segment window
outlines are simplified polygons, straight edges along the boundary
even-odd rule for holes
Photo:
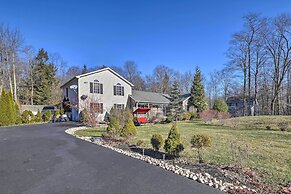
[[[124,86],[120,86],[122,85],[119,83],[118,84],[114,86],[114,95],[120,96],[124,96]]]
[[[101,82],[100,84],[98,80],[94,80],[94,82],[90,82],[90,93],[103,94],[103,85]]]
[[[124,104],[114,104],[114,109],[117,110],[123,110],[124,108]]]
[[[103,113],[103,103],[90,103],[90,111],[96,112],[99,113]]]
[[[66,97],[68,97],[69,93],[68,88],[66,88]]]

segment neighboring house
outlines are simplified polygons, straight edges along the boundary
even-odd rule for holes
[[[72,106],[72,120],[77,121],[79,120],[79,113],[84,109],[95,109],[98,114],[98,120],[103,120],[106,114],[110,112],[113,107],[117,109],[122,109],[126,107],[128,103],[128,97],[132,94],[132,90],[133,84],[111,69],[109,68],[104,68],[99,70],[76,76],[60,87],[63,89],[63,96],[68,97]]]
[[[190,111],[190,106],[188,104],[189,98],[190,100],[191,94],[189,93],[185,94],[184,94],[180,96],[180,100],[182,104],[183,110],[183,111],[188,112],[186,111]]]
[[[132,90],[133,84],[127,80],[110,68],[104,68],[99,70],[76,76],[61,86],[63,90],[63,95],[66,99],[68,98],[72,108],[71,119],[78,122],[80,112],[84,109],[90,110],[94,109],[98,116],[98,121],[103,120],[109,113],[112,108],[119,109],[123,109],[127,107],[131,109],[136,117],[146,122],[153,117],[166,115],[166,108],[170,101],[169,95],[159,93],[142,91]],[[181,101],[184,111],[189,111],[187,104],[191,94],[186,94],[181,96]]]
[[[228,107],[228,112],[232,114],[234,116],[243,116],[243,112],[244,102],[242,97],[229,97],[226,102],[226,103]],[[248,114],[247,112],[246,115],[253,116],[254,116],[255,106],[258,106],[258,103],[256,103],[254,98],[252,97],[249,102],[247,97],[246,101],[247,99],[246,105],[247,109],[249,109],[250,110]]]

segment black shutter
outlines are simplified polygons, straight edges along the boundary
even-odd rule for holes
[[[90,93],[93,93],[93,82],[90,82]]]
[[[121,87],[122,91],[121,90],[121,95],[124,96],[124,87]]]
[[[100,94],[103,94],[103,84],[100,84]]]
[[[114,95],[116,95],[116,86],[114,86],[113,90],[114,88]]]

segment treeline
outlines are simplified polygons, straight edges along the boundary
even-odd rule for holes
[[[59,88],[60,84],[60,79],[64,66],[64,62],[58,54],[53,54],[49,55],[47,51],[41,49],[36,52],[34,48],[24,44],[24,39],[19,30],[11,28],[8,25],[0,24],[0,92],[4,90],[9,91],[13,97],[14,101],[20,104],[55,104],[60,102],[61,93]]]
[[[229,48],[227,54],[229,61],[222,70],[215,70],[208,75],[206,81],[201,74],[201,82],[205,87],[208,107],[212,108],[215,100],[220,99],[226,100],[233,96],[242,98],[244,103],[243,114],[250,115],[251,109],[248,102],[252,100],[256,102],[254,113],[257,115],[268,115],[291,114],[291,84],[290,55],[291,47],[290,43],[291,33],[291,19],[290,15],[285,14],[272,18],[266,18],[256,14],[249,14],[243,17],[243,27],[240,31],[232,35]],[[81,66],[68,66],[58,54],[50,54],[42,48],[37,52],[30,46],[24,45],[24,39],[18,30],[12,29],[5,25],[0,25],[0,91],[4,88],[12,93],[13,99],[21,104],[56,104],[60,102],[62,97],[60,87],[64,83],[73,77],[87,72],[96,70],[107,66],[97,66],[88,68],[86,65]],[[178,82],[180,94],[190,93],[194,75],[193,76],[194,65],[192,70],[182,73],[164,65],[157,65],[149,75],[143,75],[134,61],[126,61],[123,65],[115,66],[109,66],[110,67],[134,84],[134,89],[170,94],[174,82]]]
[[[254,113],[257,115],[291,115],[291,109],[291,49],[291,16],[287,14],[283,14],[273,18],[266,18],[256,14],[249,14],[243,17],[243,28],[232,36],[227,54],[229,62],[223,70],[219,71],[214,71],[210,74],[207,86],[209,104],[213,103],[214,100],[220,96],[226,99],[231,96],[238,96],[242,98],[244,103],[243,114],[250,115],[250,111],[249,102],[253,100],[256,102]]]

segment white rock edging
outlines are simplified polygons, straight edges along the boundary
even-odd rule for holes
[[[220,190],[226,192],[230,189],[246,189],[251,192],[256,193],[257,192],[253,189],[247,188],[245,185],[241,186],[236,186],[231,183],[225,182],[223,184],[222,180],[218,180],[214,177],[207,173],[196,173],[192,172],[188,169],[183,168],[177,165],[172,165],[165,161],[160,159],[156,159],[149,156],[144,156],[138,153],[127,151],[107,145],[102,139],[98,140],[95,139],[91,137],[81,137],[74,134],[75,131],[82,130],[87,128],[89,127],[81,126],[83,127],[78,127],[67,129],[65,132],[80,139],[96,144],[115,151],[121,153],[130,157],[145,161],[146,162],[153,165],[158,166],[164,169],[188,178],[192,180],[197,181],[201,183],[206,184],[210,186]]]

